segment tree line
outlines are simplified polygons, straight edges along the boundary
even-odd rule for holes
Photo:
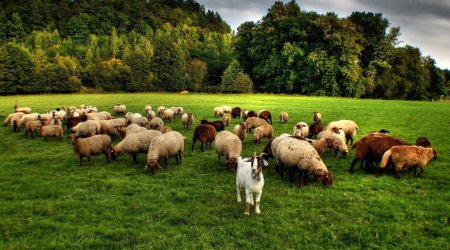
[[[389,21],[378,13],[354,12],[350,17],[340,18],[331,12],[325,15],[302,11],[295,1],[275,2],[260,22],[245,22],[239,26],[236,34],[230,32],[230,27],[223,21],[218,13],[208,10],[193,0],[136,0],[35,1],[3,1],[0,6],[0,94],[47,93],[77,92],[84,89],[96,91],[179,91],[183,89],[199,92],[223,92],[227,93],[258,92],[293,93],[308,95],[344,96],[352,97],[423,100],[447,95],[449,87],[449,71],[437,68],[432,57],[422,57],[419,49],[410,46],[398,47],[399,27],[389,27]]]

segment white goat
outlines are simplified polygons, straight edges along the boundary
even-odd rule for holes
[[[255,213],[260,214],[261,212],[259,208],[262,191],[264,184],[264,179],[262,171],[263,166],[268,166],[267,161],[263,159],[264,152],[256,156],[256,152],[251,159],[242,159],[242,157],[238,157],[238,163],[236,180],[237,196],[237,202],[241,202],[240,190],[241,186],[245,188],[246,200],[245,212],[243,213],[246,215],[250,215],[250,211],[252,206],[256,203],[255,208]],[[257,194],[254,201],[253,197],[253,193]]]

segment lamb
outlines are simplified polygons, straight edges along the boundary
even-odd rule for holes
[[[394,165],[397,178],[400,179],[400,170],[408,168],[414,168],[414,177],[418,177],[422,174],[424,169],[430,160],[437,158],[437,152],[432,148],[427,148],[419,146],[409,145],[403,145],[399,146],[394,146],[392,147],[384,153],[381,162],[381,170],[378,176],[380,176],[390,161]],[[417,166],[421,170],[417,176],[416,174],[416,170]]]
[[[321,123],[321,113],[317,111],[314,111],[312,114],[314,124],[315,123]]]
[[[111,152],[112,159],[114,160],[122,153],[128,153],[132,155],[133,163],[136,164],[137,162],[137,153],[148,153],[150,142],[151,139],[162,134],[160,131],[152,130],[146,130],[137,133],[133,133],[128,135],[124,139],[114,146]]]
[[[155,117],[151,120],[150,120],[149,124],[149,128],[151,129],[155,129],[160,126],[164,126],[164,121],[159,117]]]
[[[281,111],[279,115],[280,123],[287,123],[288,121],[288,113],[284,111]]]
[[[223,118],[223,122],[225,126],[229,126],[229,122],[231,121],[231,116],[228,114],[224,114]]]
[[[322,132],[324,128],[321,122],[319,121],[320,122],[316,122],[310,125],[308,130],[308,134],[307,138],[313,139],[311,138],[317,138],[317,135],[321,132]]]
[[[91,156],[95,156],[102,153],[105,155],[107,162],[111,162],[111,156],[112,142],[111,138],[107,135],[96,135],[86,138],[81,138],[74,134],[70,135],[70,137],[75,153],[75,154],[79,156],[80,166],[82,166],[82,158],[83,156],[87,157],[89,163],[91,163]]]
[[[255,129],[253,133],[253,143],[256,144],[260,144],[261,139],[264,138],[268,138],[269,140],[270,141],[273,137],[274,139],[274,130],[272,126],[268,124],[264,124],[256,128]]]
[[[147,158],[147,163],[144,169],[150,168],[153,174],[160,168],[161,168],[158,162],[159,158],[163,158],[165,162],[165,166],[167,167],[167,161],[169,156],[175,156],[177,164],[181,164],[184,151],[184,138],[178,131],[172,131],[165,134],[155,137],[151,139],[148,151]]]
[[[266,120],[256,117],[249,117],[245,122],[247,128],[247,132],[251,132],[252,130],[253,129],[262,125],[268,124]]]
[[[231,114],[232,118],[241,118],[241,108],[239,107],[235,107],[231,110]]]
[[[112,111],[113,110],[115,116],[119,115],[121,116],[125,114],[126,112],[126,106],[122,104],[119,103],[112,107]]]
[[[206,144],[206,148],[209,141],[210,145],[210,149],[212,148],[211,145],[215,138],[216,133],[216,129],[211,125],[207,124],[201,124],[197,126],[196,126],[194,130],[192,142],[192,151],[193,151],[196,141],[199,140],[201,144],[201,148],[202,152],[204,152],[203,145]]]
[[[42,122],[39,120],[35,120],[37,121],[28,121],[25,125],[25,138],[27,138],[29,132],[31,134],[31,138],[34,138],[34,133],[39,131],[37,130],[42,126]]]
[[[99,121],[92,120],[88,120],[84,122],[81,122],[76,126],[72,128],[72,131],[74,131],[78,137],[85,138],[83,137],[88,137],[96,135],[100,133],[100,125]]]
[[[194,118],[194,114],[193,116],[192,112],[189,112],[182,115],[182,122],[184,129],[192,129],[192,125],[195,119]]]
[[[56,137],[61,141],[62,141],[63,135],[63,131],[61,126],[59,125],[48,125],[44,126],[41,126],[39,130],[39,132],[40,136],[44,137],[44,140],[47,141],[47,137],[51,136],[52,137]]]
[[[308,174],[313,174],[317,180],[319,177],[322,181],[323,185],[328,186],[332,186],[332,175],[328,170],[326,166],[321,159],[319,155],[312,145],[308,142],[303,140],[299,140],[294,138],[287,138],[278,143],[276,154],[276,161],[278,166],[281,171],[281,177],[284,167],[293,168],[298,168],[300,171],[299,185],[304,185],[306,181]],[[293,179],[291,173],[291,182]]]
[[[238,164],[236,178],[237,202],[241,203],[240,189],[241,187],[245,188],[246,200],[245,212],[243,213],[246,215],[250,215],[251,206],[255,205],[255,213],[260,214],[261,212],[259,207],[260,205],[260,200],[264,183],[264,177],[262,171],[264,167],[268,166],[267,161],[263,159],[264,153],[257,155],[256,156],[256,152],[253,157],[249,159],[242,159],[242,157],[238,157]],[[253,192],[257,196],[253,200]]]
[[[258,117],[267,121],[271,123],[269,124],[272,124],[272,117],[270,111],[266,110],[262,110],[258,113]]]
[[[309,133],[309,128],[306,122],[298,122],[293,128],[293,135],[301,137],[306,138]]]
[[[219,164],[220,162],[220,156],[222,155],[225,157],[228,170],[235,172],[237,168],[237,160],[240,156],[242,151],[242,143],[240,139],[234,134],[228,131],[221,131],[216,134],[215,139],[215,148],[218,156]]]
[[[210,122],[204,119],[202,121],[201,119],[201,124],[205,124],[212,125],[216,130],[218,132],[225,130],[225,126],[223,122],[224,121],[214,121]]]
[[[327,126],[325,130],[331,131],[333,127],[342,128],[346,136],[346,144],[347,142],[347,145],[350,140],[350,145],[353,145],[353,137],[356,135],[358,128],[357,124],[353,121],[349,120],[340,120],[338,121],[330,122]]]
[[[247,136],[247,131],[246,133],[247,128],[246,127],[246,123],[244,122],[242,122],[238,124],[233,128],[233,133],[234,133],[238,136],[241,141],[243,141],[245,140]]]

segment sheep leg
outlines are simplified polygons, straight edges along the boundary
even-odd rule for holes
[[[168,157],[164,157],[165,166],[167,169],[168,165]]]
[[[349,170],[349,172],[353,173],[354,171],[354,167],[355,165],[358,161],[359,160],[355,158],[352,162],[351,166]],[[361,169],[363,167],[361,166],[360,166]],[[362,165],[362,163],[360,164]]]
[[[174,155],[176,156],[175,157],[177,165],[179,164],[179,157],[178,153]]]
[[[424,171],[422,167],[418,166],[417,167],[420,168],[420,172],[416,175],[418,176],[415,175],[416,167],[414,168],[414,173],[415,177],[420,177],[422,175],[423,171]]]
[[[400,170],[396,169],[395,168],[395,173],[398,179],[401,179],[400,172]]]
[[[292,184],[294,181],[294,169],[291,167],[289,167],[288,170],[289,179]]]
[[[179,157],[179,164],[183,163],[182,162],[183,154],[180,150],[178,153]]]
[[[262,196],[262,189],[260,192],[256,193],[255,202],[255,213],[257,214],[261,214],[260,207],[259,209],[261,194]]]
[[[90,156],[87,156],[88,162],[91,166],[92,165],[91,158]]]
[[[80,166],[82,166],[82,156],[81,155],[79,156]]]
[[[137,164],[138,163],[137,158],[137,154],[136,153],[132,153],[132,156],[133,164]]]
[[[110,150],[106,150],[104,153],[107,163],[110,163],[111,161],[111,155]]]
[[[203,145],[205,144],[201,143],[201,151],[204,152],[204,150]],[[206,145],[207,145],[207,144],[206,143]]]
[[[193,151],[195,143],[196,143],[196,139],[194,138],[192,145],[192,151]]]

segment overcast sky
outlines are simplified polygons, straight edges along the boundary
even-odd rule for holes
[[[314,11],[320,14],[324,14],[328,12],[334,12],[340,17],[347,17],[354,11],[364,11],[369,12],[382,13],[384,17],[388,19],[392,27],[399,26],[401,34],[399,40],[405,42],[400,45],[407,44],[420,49],[423,56],[430,56],[436,61],[436,65],[443,69],[450,69],[450,0],[296,0],[297,3],[303,11]],[[218,12],[223,19],[235,30],[242,23],[246,21],[257,21],[267,14],[267,11],[276,0],[197,0],[200,4],[204,5],[206,9],[210,9]]]

